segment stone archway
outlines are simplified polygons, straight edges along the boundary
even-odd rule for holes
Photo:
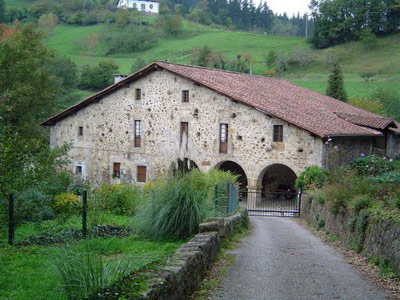
[[[243,192],[247,190],[248,180],[245,172],[243,168],[237,163],[233,161],[224,161],[219,163],[214,167],[216,168],[223,171],[228,171],[232,173],[232,174],[239,175],[238,181],[239,187],[239,191]]]
[[[295,181],[297,177],[295,173],[292,169],[285,165],[281,164],[273,164],[266,167],[260,174],[258,182],[261,184],[261,190],[263,193],[290,192],[296,192]]]

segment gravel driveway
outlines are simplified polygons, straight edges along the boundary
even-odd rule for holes
[[[295,220],[287,218],[261,217],[250,217],[253,230],[240,247],[230,253],[238,256],[235,263],[231,266],[222,282],[222,288],[214,295],[213,299],[224,299],[228,300],[241,299],[249,300],[254,299],[314,299],[366,299],[370,300],[385,299],[385,293],[363,279],[351,265],[347,263],[342,255],[313,235],[306,229],[300,226]]]

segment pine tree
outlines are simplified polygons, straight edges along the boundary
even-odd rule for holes
[[[343,75],[339,64],[337,63],[336,63],[333,68],[331,75],[329,76],[328,85],[326,92],[326,95],[336,99],[338,99],[344,102],[347,102],[347,95],[345,91],[344,86]]]

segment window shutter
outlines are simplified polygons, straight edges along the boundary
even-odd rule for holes
[[[138,166],[137,169],[137,181],[140,182],[146,182],[147,169],[146,166]]]
[[[113,173],[114,177],[119,178],[120,178],[120,165],[122,164],[118,163],[114,163],[113,166]]]
[[[141,100],[141,89],[136,89],[135,92],[135,100]]]
[[[182,102],[189,102],[189,90],[183,90],[182,93]]]

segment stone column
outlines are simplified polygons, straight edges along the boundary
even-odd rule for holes
[[[247,192],[247,208],[248,210],[252,210],[257,209],[257,197],[259,197],[258,180],[256,179],[248,179]]]

